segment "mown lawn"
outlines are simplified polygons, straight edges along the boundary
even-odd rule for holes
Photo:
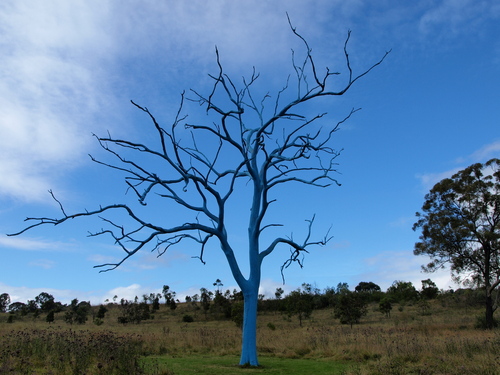
[[[160,356],[150,356],[143,359],[143,366],[151,372],[166,375],[184,375],[193,374],[216,375],[235,375],[258,374],[280,375],[329,374],[343,374],[350,366],[346,364],[326,359],[292,359],[260,356],[260,362],[261,366],[258,368],[247,368],[238,366],[239,358],[236,356],[225,356],[221,357],[207,356],[174,357]]]

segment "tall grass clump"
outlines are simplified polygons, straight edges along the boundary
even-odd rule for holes
[[[0,373],[32,374],[36,373],[75,374],[138,374],[142,372],[139,366],[139,359],[142,353],[142,339],[136,335],[119,335],[109,331],[92,332],[85,330],[65,330],[51,328],[47,329],[26,329],[4,333],[0,339]]]

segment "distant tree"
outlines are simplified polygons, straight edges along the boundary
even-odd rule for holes
[[[395,301],[400,302],[406,302],[413,301],[417,300],[419,295],[418,292],[413,285],[412,282],[408,282],[397,280],[387,289],[387,295]]]
[[[177,303],[175,299],[172,299],[169,305],[170,310],[176,310],[177,306]]]
[[[118,322],[122,324],[133,323],[138,324],[142,322],[143,320],[147,320],[151,318],[150,305],[144,302],[129,301],[122,298],[120,305],[121,313],[117,318]]]
[[[494,292],[500,284],[500,159],[492,159],[487,162],[474,164],[437,183],[425,197],[422,213],[416,213],[418,220],[413,226],[413,230],[422,229],[420,241],[415,244],[414,254],[430,256],[431,262],[422,268],[426,271],[432,272],[449,264],[452,275],[456,281],[484,288],[485,294],[485,313],[486,327],[492,329],[495,323],[493,315],[498,306],[498,293],[494,297]]]
[[[337,293],[336,294],[336,289],[332,287],[326,287],[320,297],[320,299],[321,303],[319,307],[322,308],[333,307],[335,304],[336,297]]]
[[[156,294],[153,299],[152,306],[152,311],[158,311],[160,308],[160,302],[161,294]]]
[[[54,297],[50,294],[46,292],[42,292],[36,297],[35,298],[35,302],[42,312],[48,312],[54,309],[56,306]]]
[[[348,293],[349,291],[349,287],[348,283],[344,282],[339,282],[341,283],[338,283],[336,288],[335,291],[338,294]]]
[[[380,286],[372,282],[360,282],[355,288],[355,292],[363,294],[366,297],[368,302],[374,301],[378,303],[383,296]]]
[[[65,312],[64,319],[67,323],[71,324],[75,323],[80,324],[85,324],[88,319],[88,315],[91,309],[91,306],[89,302],[83,301],[79,302],[76,298],[72,300],[70,305],[68,306],[68,310]]]
[[[215,292],[212,305],[210,308],[215,314],[223,317],[229,319],[231,318],[231,309],[230,292],[229,290],[224,294],[219,290],[222,285],[221,281],[218,278],[215,284],[214,282],[214,286],[217,286],[218,289]]]
[[[299,325],[302,326],[303,319],[308,319],[311,315],[314,308],[314,297],[307,288],[308,287],[304,288],[304,283],[303,287],[293,291],[285,297],[285,303],[289,317],[296,315],[299,320]]]
[[[169,307],[172,303],[172,301],[175,305],[175,300],[176,292],[172,291],[168,285],[164,285],[162,291],[163,296],[165,300],[165,304]]]
[[[205,288],[201,288],[200,291],[200,301],[206,318],[208,312],[210,308],[210,304],[212,299],[213,293]]]
[[[282,297],[284,293],[284,290],[281,288],[276,288],[275,294],[275,298],[278,300],[280,300]]]
[[[219,279],[218,279],[213,283],[213,287],[214,285],[217,289],[217,293],[218,291],[220,294],[220,289],[223,285],[222,281]]]
[[[422,280],[422,289],[420,293],[421,297],[422,297],[426,299],[433,299],[437,297],[439,293],[439,289],[434,282],[430,279],[425,279],[427,280]]]
[[[232,304],[231,307],[231,320],[235,323],[237,327],[242,328],[243,324],[243,322],[244,304],[242,300],[241,301],[237,301]]]
[[[282,271],[293,263],[302,266],[302,256],[313,246],[326,244],[330,238],[329,234],[316,239],[312,235],[314,216],[308,220],[303,240],[295,240],[279,231],[280,224],[267,221],[269,209],[290,183],[323,188],[337,183],[334,175],[340,151],[334,147],[332,139],[338,128],[358,110],[353,109],[339,121],[323,126],[317,123],[327,114],[318,110],[320,105],[332,107],[323,100],[341,96],[349,90],[354,84],[382,62],[387,54],[359,74],[354,73],[347,48],[350,37],[350,31],[344,45],[346,80],[332,80],[340,73],[317,67],[308,43],[289,22],[291,31],[303,45],[304,53],[292,52],[291,74],[277,90],[259,87],[259,75],[253,70],[250,76],[236,82],[225,73],[218,50],[216,54],[218,72],[210,76],[214,84],[205,95],[192,90],[190,101],[202,106],[210,118],[187,123],[184,107],[187,102],[182,94],[180,107],[170,126],[161,126],[148,108],[132,103],[151,120],[154,138],[142,130],[145,141],[116,138],[109,134],[96,139],[113,161],[93,160],[103,165],[124,173],[128,190],[136,194],[139,204],[124,203],[99,206],[95,209],[69,214],[61,207],[61,218],[30,218],[34,223],[17,234],[42,225],[58,225],[75,218],[93,216],[103,218],[106,227],[91,235],[109,235],[124,251],[123,260],[99,265],[104,270],[114,269],[139,251],[148,247],[162,255],[171,247],[189,239],[200,246],[199,259],[204,263],[204,252],[210,241],[214,239],[228,263],[234,278],[244,295],[244,317],[240,363],[257,367],[257,306],[263,260],[283,246],[291,251],[281,267]],[[246,248],[249,272],[245,275],[236,257],[236,245],[232,243],[230,213],[234,207],[240,208],[242,214],[248,215],[248,235]],[[172,219],[190,217],[180,222],[164,221],[152,223],[144,206],[161,197],[183,214],[170,215]],[[247,199],[234,199],[238,192],[248,193]],[[123,212],[125,225],[114,211]]]
[[[16,314],[18,313],[22,315],[26,315],[28,312],[27,306],[25,303],[19,302],[13,302],[15,303],[11,303],[8,308],[9,313]]]
[[[392,305],[390,299],[387,297],[385,297],[381,299],[379,303],[379,311],[383,314],[388,318],[390,317],[390,313],[392,309]]]
[[[50,310],[52,311],[49,311],[46,317],[46,322],[51,323],[53,323],[55,319],[55,315],[54,310]]]
[[[7,309],[11,301],[10,297],[8,293],[4,293],[0,295],[0,312],[6,312]]]
[[[106,314],[108,311],[108,310],[104,305],[100,305],[98,310],[96,316],[98,319],[104,319]]]
[[[36,301],[37,300],[28,300],[26,306],[27,312],[30,313],[36,314],[39,313],[39,306]]]
[[[376,292],[381,291],[381,287],[376,284],[372,282],[361,282],[355,287],[355,291],[358,292],[372,293]]]
[[[337,296],[336,301],[334,308],[334,317],[340,320],[340,324],[349,324],[352,329],[353,324],[357,324],[363,316],[367,314],[367,304],[366,300],[363,295],[355,292],[345,291]]]

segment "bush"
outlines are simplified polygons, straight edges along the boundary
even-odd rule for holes
[[[476,321],[474,327],[474,328],[479,329],[487,329],[486,318],[484,314],[482,314],[476,317]],[[498,321],[495,319],[493,319],[493,327],[498,327]]]
[[[103,324],[103,320],[99,318],[96,317],[93,322],[95,325],[99,326]]]
[[[190,315],[187,315],[187,314],[183,316],[182,321],[188,323],[194,322],[194,318]]]

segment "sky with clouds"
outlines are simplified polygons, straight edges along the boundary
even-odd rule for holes
[[[70,213],[128,199],[122,176],[92,162],[88,155],[103,155],[92,133],[140,140],[152,137],[147,117],[130,104],[130,100],[149,108],[160,122],[170,124],[178,108],[180,93],[184,90],[210,91],[209,73],[217,73],[215,49],[217,45],[225,71],[236,80],[251,73],[254,66],[261,74],[258,89],[276,95],[292,72],[291,49],[300,51],[301,45],[288,26],[286,12],[301,35],[308,39],[318,66],[339,71],[338,84],[347,76],[342,49],[348,30],[352,30],[349,49],[353,69],[360,73],[391,49],[389,57],[341,97],[319,102],[318,111],[329,113],[328,121],[339,121],[353,108],[362,107],[334,136],[334,146],[341,150],[337,177],[342,186],[312,191],[293,185],[279,196],[277,215],[282,217],[289,233],[300,233],[306,220],[315,214],[318,233],[331,227],[332,242],[307,254],[303,269],[292,267],[286,271],[286,291],[308,282],[322,288],[346,281],[352,288],[361,281],[373,281],[385,289],[395,280],[408,280],[420,288],[420,281],[430,277],[442,288],[455,287],[447,273],[422,274],[419,267],[427,260],[413,256],[413,246],[419,235],[410,229],[427,191],[441,179],[466,166],[500,156],[500,0],[425,0],[416,2],[355,0],[271,1],[165,1],[161,2],[73,0],[7,0],[0,2],[0,234],[22,230],[24,217],[55,216],[60,212],[48,193],[50,188]],[[0,293],[9,292],[13,301],[27,301],[45,290],[66,303],[73,298],[100,302],[115,295],[126,298],[158,291],[166,284],[181,295],[198,293],[200,287],[210,287],[218,277],[228,289],[236,286],[216,245],[206,255],[206,266],[194,258],[198,249],[187,244],[172,248],[160,258],[145,250],[112,272],[100,273],[92,266],[121,258],[121,250],[105,237],[87,238],[88,232],[101,229],[99,220],[79,220],[63,226],[39,228],[18,237],[0,236]],[[281,284],[280,266],[289,254],[284,250],[267,258],[263,268],[262,292],[272,294]],[[245,237],[246,227],[235,225],[234,241]],[[191,118],[205,115],[202,109],[192,106]],[[152,212],[152,218],[171,216],[170,212]]]

